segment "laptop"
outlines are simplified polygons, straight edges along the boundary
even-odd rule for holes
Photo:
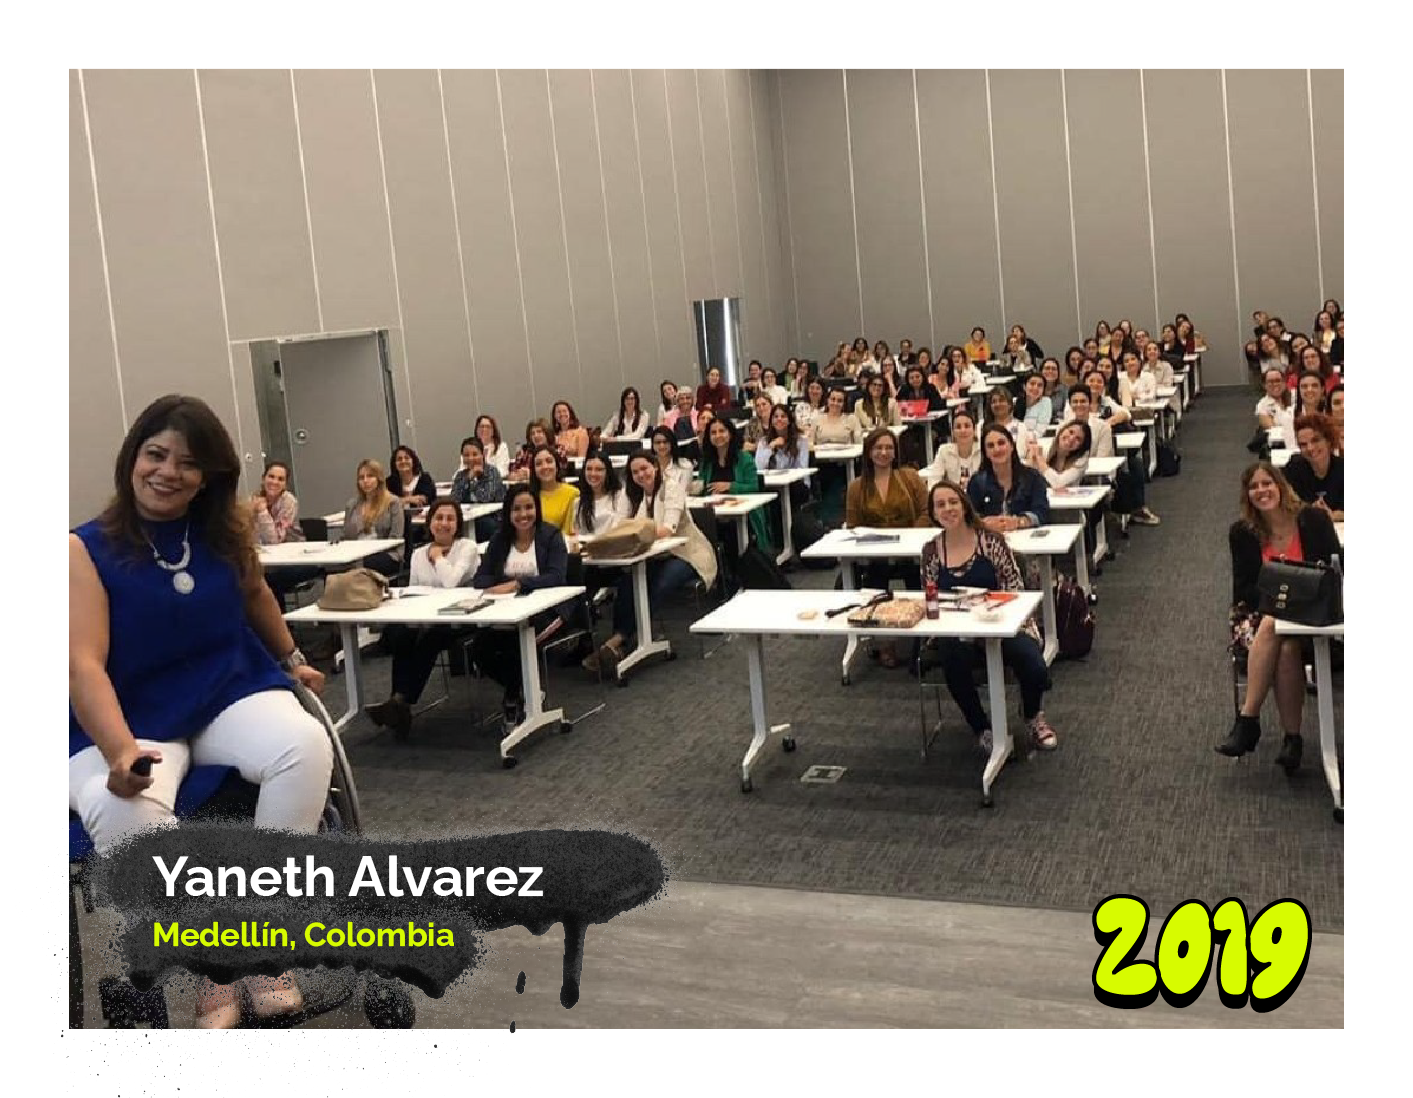
[[[911,418],[918,418],[926,415],[928,411],[928,399],[917,399],[899,400],[898,405],[901,416]]]

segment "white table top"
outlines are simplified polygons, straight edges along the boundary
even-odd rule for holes
[[[1333,524],[1340,544],[1344,546],[1344,522],[1340,521]]]
[[[689,509],[700,509],[715,505],[714,509],[716,516],[728,518],[747,515],[760,508],[776,502],[779,497],[773,492],[767,493],[748,493],[724,495],[706,495],[688,498]],[[722,502],[728,500],[732,502]]]
[[[906,425],[916,425],[934,421],[947,415],[946,410],[937,410],[928,412],[921,416],[902,416],[902,422]],[[955,398],[958,403],[966,403],[965,399],[959,398]]]
[[[1114,433],[1115,448],[1121,450],[1131,450],[1140,448],[1144,440],[1144,431],[1125,431]]]
[[[1158,398],[1171,398],[1177,394],[1177,388],[1174,386],[1158,386],[1156,390]]]
[[[940,529],[915,527],[883,530],[864,528],[833,530],[799,554],[804,559],[866,560],[921,556],[924,547],[938,535]],[[1058,524],[1037,528],[1010,532],[1004,535],[1012,551],[1018,555],[1061,555],[1069,552],[1083,527],[1079,524]],[[860,541],[856,538],[865,531],[897,538],[889,541]]]
[[[814,448],[812,458],[817,461],[831,461],[836,462],[853,460],[862,456],[862,444],[847,445],[837,444],[822,444]]]
[[[1110,490],[1107,486],[1086,486],[1082,485],[1064,489],[1048,489],[1049,506],[1053,510],[1087,510],[1100,502],[1106,497]]]
[[[1068,555],[1085,527],[1078,523],[1061,523],[1009,532],[1005,535],[1008,545],[1016,556]]]
[[[763,481],[767,487],[775,488],[803,481],[819,470],[814,467],[767,471],[762,473]]]
[[[995,610],[996,620],[983,621],[977,612],[944,611],[936,620],[924,619],[909,630],[896,630],[848,625],[846,613],[830,618],[823,616],[826,610],[858,604],[869,598],[869,591],[769,590],[746,590],[691,626],[692,633],[719,633],[820,636],[895,634],[899,636],[928,637],[1003,638],[1015,636],[1040,606],[1040,592],[1019,592]],[[895,599],[921,599],[921,593],[897,592]],[[802,620],[798,614],[814,611],[814,617]]]
[[[400,593],[375,609],[359,611],[329,611],[312,604],[284,615],[290,623],[312,623],[321,622],[368,625],[409,624],[464,625],[515,625],[583,593],[583,586],[559,586],[535,591],[522,595],[489,596],[492,604],[469,614],[439,614],[440,608],[462,600],[476,598],[478,590],[468,587],[447,588],[415,587],[393,589]]]
[[[1283,448],[1278,448],[1271,451],[1270,458],[1270,463],[1276,468],[1284,468],[1289,462],[1293,455],[1293,451]]]
[[[1086,475],[1090,475],[1106,477],[1113,477],[1126,463],[1126,458],[1116,456],[1114,457],[1090,457],[1086,467]]]
[[[594,559],[587,555],[582,556],[584,566],[603,567],[629,566],[655,557],[686,544],[687,538],[678,536],[657,539],[647,552],[630,557],[609,559]],[[577,539],[580,544],[585,544],[595,539],[590,535],[580,535]]]
[[[1344,623],[1321,627],[1309,626],[1277,619],[1275,623],[1275,630],[1278,635],[1344,637]]]
[[[1150,411],[1160,411],[1168,407],[1166,399],[1153,399],[1135,401],[1134,407],[1141,410]],[[1166,394],[1171,397],[1176,391],[1169,387]],[[1159,390],[1160,394],[1164,390]]]
[[[346,567],[377,553],[391,550],[403,545],[403,539],[353,539],[331,544],[327,542],[287,542],[276,545],[258,547],[258,554],[261,565],[266,568],[291,567],[295,566],[329,568]]]
[[[502,507],[502,503],[486,503],[482,504],[461,504],[462,515],[466,521],[473,521],[478,518],[499,512]],[[344,524],[345,517],[343,512],[335,512],[322,517],[330,528],[341,528]],[[425,524],[425,509],[420,509],[411,518],[412,524]]]

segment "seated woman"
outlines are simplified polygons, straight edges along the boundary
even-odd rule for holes
[[[1137,353],[1133,351],[1125,351],[1122,358],[1123,369],[1118,381],[1118,400],[1134,420],[1141,421],[1153,418],[1153,411],[1139,407],[1142,403],[1154,400],[1156,396],[1156,380],[1150,372],[1145,369]]]
[[[753,415],[746,425],[743,440],[743,447],[747,452],[754,453],[759,442],[769,429],[769,419],[774,402],[765,393],[759,393],[752,402]]]
[[[1314,373],[1320,376],[1327,392],[1342,381],[1340,375],[1335,371],[1328,355],[1313,344],[1309,344],[1293,352],[1294,367],[1289,373],[1289,382],[1293,387],[1302,373]]]
[[[660,405],[657,415],[657,425],[664,424],[665,418],[676,410],[677,404],[676,400],[678,387],[673,382],[665,380],[660,385]]]
[[[1184,314],[1178,314],[1175,318],[1175,327],[1177,338],[1182,347],[1184,354],[1190,354],[1197,353],[1197,347],[1205,347],[1206,343],[1204,336],[1197,332],[1192,321]]]
[[[1002,369],[1015,373],[1029,371],[1033,365],[1030,353],[1019,336],[1012,334],[1007,337],[1005,348],[1000,357],[1000,365]]]
[[[1333,367],[1338,367],[1342,373],[1345,362],[1344,343],[1344,319],[1341,315],[1336,321],[1336,335],[1329,348],[1328,356]]]
[[[306,540],[298,521],[298,500],[287,488],[289,469],[283,462],[275,461],[267,464],[262,479],[261,491],[256,493],[251,502],[251,506],[256,542],[260,545],[273,545]],[[276,598],[282,602],[286,595],[297,587],[322,575],[322,570],[315,567],[282,567],[269,570],[264,577]]]
[[[1264,394],[1254,407],[1259,429],[1268,430],[1279,427],[1285,448],[1295,450],[1295,440],[1293,423],[1295,414],[1291,392],[1286,385],[1282,371],[1278,367],[1267,368],[1262,377]]]
[[[749,406],[761,390],[762,364],[757,360],[751,360],[749,364],[746,378],[742,384],[738,393],[738,403],[743,406]]]
[[[357,466],[356,483],[356,496],[347,504],[344,515],[342,539],[398,539],[397,547],[364,558],[363,565],[390,578],[396,576],[401,570],[404,557],[405,517],[403,506],[387,487],[380,464],[372,459],[366,459]]]
[[[1162,521],[1146,504],[1147,468],[1140,450],[1128,450],[1124,465],[1116,474],[1113,508],[1116,513],[1127,515],[1133,523],[1145,526],[1158,526]],[[1096,369],[1085,375],[1084,382],[1091,398],[1090,417],[1109,428],[1110,435],[1124,430],[1133,422],[1129,410],[1118,404],[1108,392],[1109,384],[1101,370]]]
[[[798,358],[790,357],[785,364],[781,381],[784,385],[791,400],[798,399],[804,396],[804,390],[809,378],[807,364],[802,364]]]
[[[639,394],[636,388],[629,386],[621,392],[619,410],[602,429],[601,440],[634,440],[643,438],[651,428],[650,416],[642,410]]]
[[[1038,439],[1053,420],[1055,411],[1051,400],[1045,393],[1045,381],[1039,373],[1030,373],[1022,384],[1021,401],[1016,413],[1034,437]]]
[[[650,604],[658,602],[674,590],[685,586],[699,578],[709,589],[716,580],[717,568],[715,553],[691,517],[686,495],[674,481],[663,477],[661,467],[648,454],[630,456],[628,467],[628,481],[625,489],[626,517],[650,519],[656,524],[658,538],[680,536],[686,539],[685,544],[651,559],[647,566]],[[587,666],[613,677],[626,647],[636,635],[636,613],[632,569],[625,569],[618,581],[613,611],[613,633],[599,650],[597,662],[589,661]]]
[[[1155,341],[1151,340],[1144,345],[1143,352],[1143,369],[1154,377],[1155,389],[1159,387],[1172,387],[1174,383],[1174,373],[1172,363],[1163,357],[1161,345]],[[1174,395],[1173,400],[1178,399]]]
[[[1052,412],[1051,423],[1058,423],[1068,411],[1068,387],[1062,381],[1059,361],[1053,357],[1048,357],[1043,360],[1040,369],[1044,396],[1050,400]]]
[[[1283,471],[1286,481],[1303,502],[1326,511],[1334,522],[1344,522],[1344,468],[1343,457],[1334,452],[1339,442],[1339,434],[1330,416],[1319,413],[1300,415],[1293,423],[1299,453],[1292,457]]]
[[[1284,371],[1289,364],[1289,354],[1280,340],[1268,331],[1257,337],[1257,365],[1259,370],[1263,372],[1270,368],[1278,368]]]
[[[1045,525],[1050,517],[1046,480],[1038,472],[1023,465],[1010,431],[1003,425],[993,422],[983,427],[981,443],[983,457],[980,469],[969,480],[966,491],[985,528],[997,534]]]
[[[558,401],[552,406],[551,420],[555,433],[553,440],[562,461],[572,458],[582,458],[587,454],[590,443],[589,433],[581,424],[572,406],[566,401]]]
[[[1050,488],[1066,488],[1078,484],[1086,472],[1092,441],[1092,434],[1088,424],[1073,419],[1061,427],[1052,442],[1047,446],[1039,442],[1033,443],[1028,462],[1031,468],[1041,473]]]
[[[705,382],[697,387],[694,407],[698,411],[709,410],[715,415],[721,414],[732,405],[731,392],[722,379],[722,372],[718,367],[712,366],[707,370]]]
[[[987,402],[991,417],[989,422],[1006,428],[1011,434],[1017,450],[1022,455],[1028,453],[1035,436],[1029,427],[1021,420],[1014,415],[1014,402],[1009,389],[1003,384],[991,390],[987,397]]]
[[[1182,340],[1178,337],[1176,328],[1174,324],[1163,324],[1160,333],[1159,343],[1161,355],[1170,362],[1175,360],[1180,362],[1187,352]]]
[[[539,503],[541,521],[558,529],[566,539],[574,533],[574,507],[579,497],[578,487],[562,482],[563,467],[555,451],[548,447],[542,447],[533,454],[531,465],[532,473],[530,485]]]
[[[585,460],[581,481],[582,487],[575,505],[574,528],[578,535],[595,535],[606,533],[617,522],[625,508],[622,486],[617,471],[607,457],[594,450]],[[595,568],[592,573],[603,571]]]
[[[413,717],[412,706],[418,702],[440,653],[471,633],[473,628],[447,625],[417,626],[395,624],[383,627],[381,645],[392,654],[391,693],[386,701],[367,707],[367,714],[379,727],[390,727],[398,740],[405,740],[410,733]],[[467,536],[459,503],[443,497],[435,501],[427,513],[427,527],[431,540],[412,553],[409,585],[416,587],[456,588],[469,586],[480,559],[474,538]]]
[[[1087,350],[1078,346],[1071,346],[1065,354],[1062,375],[1062,379],[1067,389],[1082,384],[1083,375],[1086,371],[1085,361],[1089,356]],[[1097,358],[1097,348],[1093,357]]]
[[[972,329],[969,340],[963,348],[969,362],[984,364],[992,358],[991,348],[984,329],[978,326]]]
[[[520,594],[566,584],[568,557],[566,542],[559,529],[541,519],[540,499],[528,485],[513,485],[506,492],[499,529],[489,542],[472,579],[472,586],[492,594]],[[504,722],[512,727],[524,720],[524,701],[517,630],[481,629],[476,632],[473,643],[473,658],[483,673],[503,687]],[[559,619],[559,614],[551,608],[531,620],[538,634]]]
[[[915,471],[898,465],[896,440],[887,428],[877,428],[869,433],[863,444],[863,472],[848,485],[845,523],[846,527],[908,528],[926,525],[926,489]],[[862,569],[862,587],[887,589],[894,578],[907,585],[917,582],[916,567],[913,562],[885,560],[871,563]],[[896,646],[889,641],[878,648],[880,663],[889,668],[900,666]]]
[[[482,445],[486,462],[496,470],[503,480],[510,471],[511,457],[508,446],[503,440],[496,420],[491,416],[483,414],[477,417],[473,433]]]
[[[1096,324],[1094,339],[1097,345],[1099,353],[1110,354],[1110,347],[1112,331],[1110,325],[1105,321],[1101,319]]]
[[[877,428],[901,425],[901,419],[897,401],[889,395],[886,383],[880,375],[872,375],[866,383],[862,397],[854,407],[854,414],[862,431],[871,431]]]
[[[934,458],[925,475],[925,479],[932,481],[946,480],[965,488],[971,477],[979,469],[982,455],[977,439],[975,418],[969,409],[961,406],[951,415],[951,440],[937,448]]]
[[[1328,510],[1302,504],[1278,469],[1259,461],[1242,473],[1241,518],[1231,526],[1229,536],[1233,578],[1231,621],[1233,654],[1246,657],[1247,691],[1228,738],[1214,748],[1218,753],[1235,758],[1254,750],[1261,736],[1260,710],[1273,687],[1284,738],[1276,763],[1291,773],[1299,766],[1303,748],[1301,729],[1306,686],[1301,638],[1277,636],[1274,619],[1261,614],[1258,581],[1262,563],[1282,557],[1290,561],[1334,563],[1342,551]]]
[[[948,364],[951,380],[945,387],[939,386],[944,396],[956,396],[969,391],[971,388],[985,384],[985,371],[980,364],[968,360],[966,351],[962,348],[954,347],[948,353]]]
[[[794,405],[794,412],[797,426],[807,437],[816,419],[824,415],[827,391],[822,381],[817,377],[812,377],[807,384],[803,399]]]
[[[651,453],[662,474],[663,478],[676,486],[684,496],[689,494],[694,477],[694,465],[690,460],[680,455],[676,437],[672,431],[666,428],[659,427],[654,429],[651,436]]]
[[[497,503],[504,499],[505,484],[496,468],[488,462],[483,445],[477,437],[462,439],[461,450],[462,464],[454,476],[449,497],[459,505]],[[494,531],[498,520],[494,514],[476,519],[474,534],[476,540],[487,540]]]
[[[548,446],[554,448],[550,425],[546,420],[539,418],[531,421],[526,425],[525,440],[511,464],[510,473],[503,478],[509,482],[515,481],[528,482],[531,478],[531,460],[536,450]],[[562,461],[566,457],[556,449],[556,453]]]
[[[1294,417],[1305,415],[1324,413],[1327,411],[1326,389],[1322,378],[1318,373],[1310,372],[1300,375],[1295,388]]]
[[[789,399],[789,394],[786,388],[779,383],[776,372],[770,368],[766,368],[762,371],[760,392],[768,396],[773,403],[787,403]]]
[[[832,388],[827,395],[824,414],[815,418],[810,430],[810,440],[812,449],[822,445],[853,445],[859,443],[863,433],[856,417],[845,412],[846,401],[844,391]]]
[[[928,495],[928,517],[940,534],[924,547],[921,562],[921,579],[943,591],[959,587],[983,588],[989,591],[1023,591],[1023,576],[1003,535],[987,530],[965,490],[948,480],[934,484]],[[1040,750],[1054,750],[1058,743],[1055,730],[1048,724],[1041,706],[1050,681],[1036,624],[1032,616],[1016,636],[1001,640],[1002,663],[1012,669],[1021,688],[1022,713],[1031,739]],[[962,712],[983,751],[989,755],[993,748],[990,721],[981,703],[974,677],[975,668],[985,662],[982,647],[977,641],[945,639],[939,643],[939,653],[949,693]]]
[[[708,426],[702,457],[692,489],[693,494],[729,495],[753,493],[758,490],[760,479],[753,456],[743,449],[739,434],[729,419],[717,418]],[[768,552],[770,545],[764,511],[758,508],[749,517],[749,527],[757,545]],[[728,551],[735,551],[733,539],[725,544]]]
[[[896,398],[898,403],[922,401],[926,403],[926,411],[946,411],[946,400],[936,386],[929,382],[925,371],[921,366],[915,365],[907,369],[904,382],[899,388]]]
[[[100,516],[76,528],[69,536],[69,696],[68,803],[101,855],[136,833],[173,824],[178,790],[198,804],[213,793],[231,768],[260,787],[254,826],[314,835],[329,792],[333,753],[326,732],[290,692],[290,677],[320,694],[324,677],[299,652],[261,572],[248,515],[237,499],[241,462],[229,435],[208,405],[193,397],[161,396],[137,415],[116,457],[114,496]],[[247,980],[253,1012],[262,1017],[301,1011],[305,1000],[288,978]],[[205,983],[196,1004],[199,1028],[231,1028],[242,1020],[238,989]],[[147,777],[132,772],[141,758],[153,762]]]
[[[787,405],[780,403],[771,408],[768,431],[761,439],[755,452],[755,465],[758,472],[809,468],[809,441],[798,427]],[[809,494],[810,478],[790,484],[791,497],[797,504],[805,501]]]
[[[676,394],[676,409],[664,416],[662,427],[669,429],[679,441],[689,441],[697,437],[701,424],[699,411],[694,405],[694,393],[688,386],[679,387]]]
[[[413,449],[405,445],[396,447],[392,455],[393,472],[388,475],[386,482],[388,491],[400,501],[404,508],[424,508],[436,495],[435,483],[430,475],[423,470],[422,463]]]

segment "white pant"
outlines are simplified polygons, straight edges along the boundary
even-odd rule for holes
[[[98,852],[102,853],[136,830],[175,825],[174,806],[178,788],[191,765],[222,765],[235,767],[246,780],[261,786],[254,821],[257,827],[312,833],[316,831],[329,789],[333,755],[326,731],[289,690],[274,689],[251,695],[227,707],[207,727],[187,741],[138,741],[142,747],[160,749],[163,761],[152,766],[153,784],[136,797],[120,798],[105,788],[110,766],[95,745],[69,758],[69,807],[79,815]]]

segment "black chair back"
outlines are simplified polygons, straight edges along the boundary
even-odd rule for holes
[[[307,541],[323,542],[328,540],[328,522],[322,517],[299,518],[299,526]]]

